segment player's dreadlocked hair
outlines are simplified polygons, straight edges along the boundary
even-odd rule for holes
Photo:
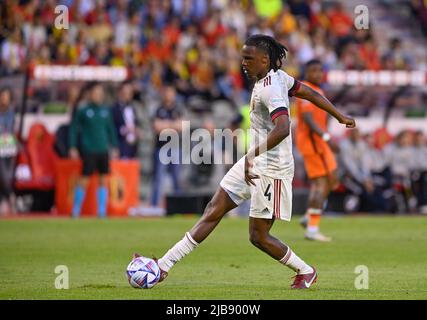
[[[282,60],[286,58],[287,53],[288,49],[283,45],[270,36],[260,34],[256,34],[251,36],[246,40],[245,45],[250,46],[254,46],[264,51],[269,55],[270,63],[270,69],[274,69],[275,72],[282,67]]]

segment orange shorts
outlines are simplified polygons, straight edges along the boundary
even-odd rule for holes
[[[319,177],[328,176],[337,168],[337,165],[335,157],[329,146],[323,146],[319,153],[316,153],[308,155],[303,155],[304,163],[307,174],[310,179],[319,178]]]

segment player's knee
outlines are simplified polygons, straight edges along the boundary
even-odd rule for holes
[[[266,240],[267,238],[265,234],[255,230],[251,230],[250,232],[249,239],[252,244],[256,247],[258,248],[262,248],[265,246]]]

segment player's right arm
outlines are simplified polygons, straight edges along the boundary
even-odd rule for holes
[[[288,114],[287,112],[276,117],[272,120],[275,126],[270,132],[267,136],[266,140],[261,143],[254,148],[248,151],[247,155],[245,157],[245,180],[248,185],[250,184],[255,185],[252,179],[256,179],[260,177],[250,173],[250,169],[252,166],[253,159],[262,153],[272,149],[276,146],[288,136],[290,132],[290,123]]]
[[[307,100],[311,102],[318,107],[329,113],[331,115],[336,119],[337,119],[339,123],[345,124],[347,128],[354,128],[356,125],[355,120],[340,113],[327,98],[322,95],[301,82],[299,88],[295,93],[296,97]]]

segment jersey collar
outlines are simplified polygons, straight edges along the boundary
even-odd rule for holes
[[[274,69],[271,69],[266,75],[266,76],[258,80],[257,79],[257,83],[261,82],[262,81],[269,76],[275,73]]]

